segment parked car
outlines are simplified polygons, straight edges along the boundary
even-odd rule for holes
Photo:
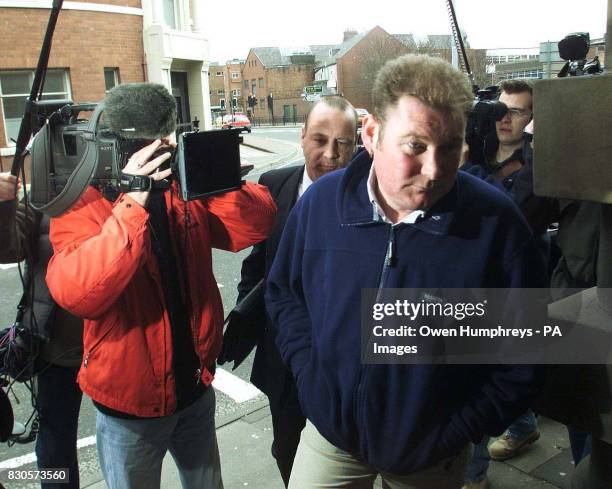
[[[357,108],[355,109],[358,117],[358,127],[362,127],[363,121],[363,120],[369,113],[366,109],[362,108]]]
[[[241,132],[245,131],[251,134],[251,122],[245,114],[241,113],[237,113],[233,114],[228,114],[223,117],[223,122],[222,129],[230,129],[235,128],[241,130]]]

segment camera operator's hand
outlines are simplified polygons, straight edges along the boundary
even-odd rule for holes
[[[21,180],[14,176],[9,172],[0,173],[0,201],[7,201],[12,200],[16,198],[16,189],[18,192],[21,188]]]
[[[143,148],[132,155],[123,170],[124,173],[134,175],[146,175],[157,181],[169,177],[171,173],[171,168],[169,168],[159,172],[159,168],[162,164],[171,158],[171,152],[164,153],[151,160],[153,154],[165,145],[169,148],[174,148],[176,144],[168,139],[158,140]],[[130,197],[145,208],[149,195],[149,191],[134,191],[127,193]]]

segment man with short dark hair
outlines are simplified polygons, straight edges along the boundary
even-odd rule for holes
[[[336,95],[323,97],[314,104],[307,115],[300,139],[305,159],[304,165],[269,171],[260,177],[259,183],[269,188],[278,210],[276,226],[268,239],[256,245],[251,253],[243,262],[238,301],[242,300],[262,278],[266,277],[272,264],[289,212],[311,184],[323,176],[346,165],[353,154],[356,141],[356,114],[354,108],[345,98]],[[295,384],[290,373],[282,362],[275,344],[275,331],[262,305],[254,326],[263,330],[258,344],[251,376],[252,382],[268,396],[272,415],[274,441],[271,449],[286,486],[288,482],[301,432],[305,424],[305,419],[299,406]]]
[[[466,77],[438,58],[406,55],[389,62],[378,73],[373,90],[374,113],[365,118],[362,136],[366,150],[357,154],[348,167],[317,181],[297,203],[289,217],[269,278],[265,303],[277,329],[277,347],[296,380],[301,407],[308,420],[300,440],[289,488],[370,488],[379,473],[385,487],[397,489],[458,489],[463,483],[470,452],[469,442],[478,442],[484,434],[499,433],[524,410],[538,392],[536,371],[530,366],[468,365],[370,365],[361,363],[361,290],[396,288],[515,288],[541,286],[543,266],[527,225],[510,201],[490,186],[458,169],[464,136],[466,116],[473,97]]]
[[[489,161],[490,165],[496,169],[494,173],[495,177],[502,180],[522,167],[522,153],[524,142],[524,131],[532,117],[532,88],[530,83],[524,80],[506,80],[500,83],[500,94],[499,101],[505,104],[508,108],[506,115],[501,120],[496,122],[496,134],[498,142],[498,146],[494,156]]]

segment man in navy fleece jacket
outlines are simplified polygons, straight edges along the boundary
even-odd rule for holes
[[[278,329],[277,346],[296,379],[301,406],[308,420],[301,439],[288,488],[337,487],[358,488],[371,487],[377,474],[381,474],[385,487],[401,489],[456,489],[462,485],[469,456],[469,442],[478,442],[483,434],[498,435],[529,405],[538,391],[539,377],[534,367],[490,365],[366,365],[361,363],[360,293],[362,288],[503,288],[544,287],[544,267],[526,222],[510,199],[488,184],[457,170],[463,141],[466,113],[473,101],[467,78],[443,61],[431,57],[407,55],[386,63],[377,76],[373,91],[374,113],[365,119],[362,136],[366,150],[355,156],[348,168],[323,177],[298,201],[289,218],[267,283],[266,305]]]

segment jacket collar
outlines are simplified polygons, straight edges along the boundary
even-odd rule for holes
[[[379,225],[384,224],[379,220],[374,219],[372,203],[370,202],[367,190],[367,181],[372,163],[372,158],[364,149],[355,155],[342,176],[336,199],[336,208],[342,225],[352,226],[363,225]],[[433,234],[442,235],[448,234],[454,217],[459,195],[460,177],[459,175],[453,188],[419,219],[413,224],[398,224],[413,226],[420,230]]]

